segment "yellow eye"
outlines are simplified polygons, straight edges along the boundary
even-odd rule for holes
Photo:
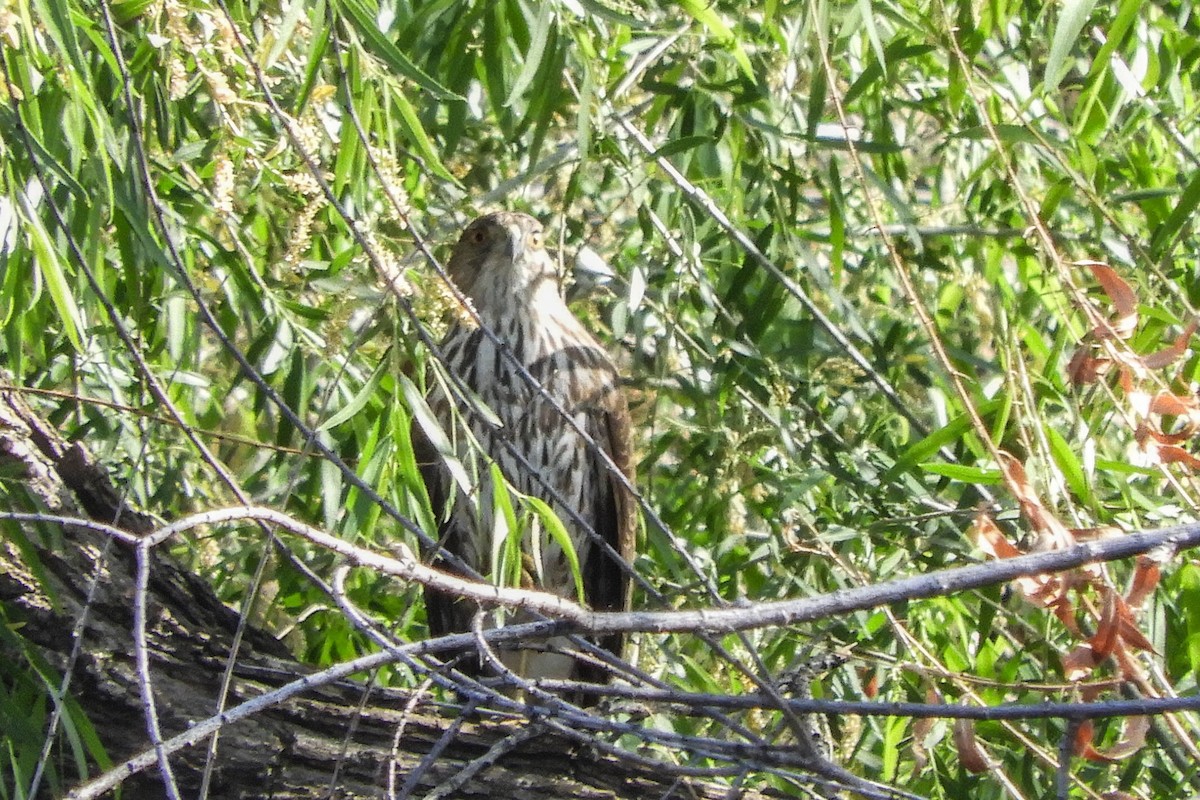
[[[541,249],[543,245],[542,235],[540,231],[534,231],[529,234],[527,238],[527,245],[533,249]]]

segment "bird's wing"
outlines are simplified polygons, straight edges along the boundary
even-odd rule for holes
[[[592,555],[582,567],[585,596],[591,608],[601,611],[623,611],[629,608],[632,589],[628,569],[634,558],[636,530],[636,502],[632,495],[595,452],[588,459],[598,491],[594,529],[620,556],[624,565],[597,548],[591,550]],[[617,385],[614,371],[614,380],[587,410],[587,431],[632,485],[634,477],[630,417],[624,396]],[[598,644],[619,657],[625,643],[622,634],[603,638]],[[585,680],[593,679],[583,674]]]

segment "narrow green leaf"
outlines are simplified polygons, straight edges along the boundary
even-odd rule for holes
[[[957,442],[970,428],[972,423],[969,415],[961,414],[939,429],[917,442],[908,449],[902,455],[888,471],[885,481],[890,480],[913,465],[930,457],[942,447]],[[986,419],[1000,406],[1000,400],[991,400],[981,405],[978,409],[980,416]]]
[[[61,181],[66,189],[70,191],[76,201],[81,202],[88,202],[90,198],[89,194],[67,168],[58,162],[31,131],[29,138],[30,148],[36,157],[39,164],[50,169],[56,178]]]
[[[920,468],[924,471],[932,474],[939,475],[970,484],[981,484],[990,485],[999,484],[1003,478],[999,469],[989,469],[962,465],[934,462],[920,464]]]
[[[309,21],[311,27],[310,44],[305,59],[306,67],[302,83],[294,104],[294,112],[298,117],[306,104],[320,75],[324,62],[324,56],[330,42],[332,26],[327,22],[327,16],[324,12],[325,3],[321,0],[311,6]]]
[[[366,383],[354,395],[347,404],[324,423],[317,428],[318,431],[326,431],[338,426],[354,416],[367,405],[378,389],[379,384],[386,370],[387,361],[383,360],[376,368]]]
[[[373,502],[362,503],[362,498],[355,497],[351,503],[356,512],[351,520],[343,517],[343,503],[344,482],[340,469],[329,460],[323,459],[319,463],[318,476],[323,524],[330,531],[338,530],[339,523],[352,526],[338,531],[343,537],[351,539],[368,531],[373,527],[371,516],[377,517],[379,509]],[[377,447],[378,437],[371,437],[371,441],[362,448],[359,456],[361,477],[380,492],[386,490],[368,475],[379,470],[372,469],[372,465],[379,463],[372,457]],[[323,445],[337,447],[327,432],[318,430],[316,437]]]
[[[1110,56],[1124,40],[1127,33],[1139,18],[1144,0],[1122,0],[1115,15],[1105,34],[1105,41],[1093,59],[1089,75],[1091,77],[1110,67]]]
[[[71,18],[70,10],[65,2],[58,0],[34,0],[33,6],[38,10],[38,22],[46,30],[76,71],[82,71],[87,74],[75,35],[75,25]]]
[[[581,0],[580,4],[586,11],[597,16],[627,27],[633,30],[642,30],[649,26],[648,22],[633,16],[621,13],[596,0]]]
[[[749,60],[733,31],[725,22],[708,0],[679,0],[679,4],[689,15],[712,33],[715,41],[730,51],[746,78],[753,82],[757,82]]]
[[[495,114],[496,120],[506,138],[512,135],[512,114],[503,106],[502,99],[507,97],[508,61],[503,57],[508,45],[510,34],[502,3],[485,4],[483,38],[480,44],[482,51],[482,63],[477,65],[478,77],[486,87],[487,99]]]
[[[806,112],[805,136],[809,138],[815,138],[819,126],[824,115],[828,88],[826,76],[824,69],[816,69],[811,78],[811,84],[807,101]],[[850,103],[848,98],[843,101],[848,107]]]
[[[1096,4],[1096,0],[1064,0],[1047,59],[1043,82],[1044,90],[1049,92],[1056,90],[1068,71],[1066,61],[1075,45],[1083,28]]]
[[[1057,429],[1047,424],[1044,428],[1054,461],[1062,472],[1069,488],[1075,496],[1084,502],[1089,503],[1093,500],[1083,466],[1067,441]]]
[[[508,484],[498,465],[493,462],[490,467],[492,489],[493,519],[492,544],[492,576],[494,584],[520,587],[522,579],[523,560],[521,554],[522,530],[517,521]]]
[[[72,294],[55,246],[34,209],[30,207],[28,198],[21,193],[20,203],[25,212],[23,216],[26,229],[29,233],[30,247],[49,294],[63,324],[64,332],[78,353],[86,352],[79,333],[85,326]]]
[[[887,66],[887,60],[882,42],[874,20],[874,14],[871,4],[871,0],[857,0],[858,8],[869,40],[882,71],[886,74]]]
[[[1001,124],[993,126],[997,136],[1002,142],[1011,143],[1041,144],[1040,140],[1029,130],[1025,126]],[[949,138],[987,141],[991,139],[991,133],[986,126],[972,126],[952,133]]]
[[[653,153],[650,157],[653,158],[668,156],[686,151],[705,144],[712,144],[714,139],[710,136],[704,135],[694,135],[679,138],[668,142]]]
[[[392,97],[400,114],[400,122],[410,143],[424,161],[426,166],[438,176],[445,180],[458,186],[458,182],[442,163],[438,155],[437,150],[427,135],[414,107],[399,89],[392,92]]]
[[[576,588],[577,598],[580,603],[584,603],[585,599],[582,575],[577,553],[569,534],[559,518],[553,511],[548,504],[536,497],[526,496],[525,500],[535,512],[551,538],[559,545],[567,559]]]
[[[283,52],[292,42],[293,35],[301,16],[309,8],[307,3],[294,3],[277,26],[272,26],[271,35],[275,38],[270,50],[261,58],[260,68],[267,69],[273,66]]]
[[[473,490],[473,484],[449,439],[426,402],[420,391],[407,376],[400,376],[401,388],[409,409],[424,434],[441,458],[455,483],[464,494],[470,494]]]
[[[374,17],[359,0],[336,0],[337,5],[345,14],[376,56],[380,58],[399,74],[432,93],[438,100],[463,100],[463,98],[443,86],[423,71],[392,43],[379,28]]]
[[[524,57],[521,70],[510,89],[508,96],[504,102],[505,107],[510,106],[522,95],[533,80],[540,67],[553,17],[553,4],[549,2],[542,2],[531,33],[532,38],[528,49]]]
[[[1191,178],[1181,195],[1178,203],[1163,223],[1155,230],[1151,242],[1151,251],[1155,258],[1162,257],[1183,226],[1191,221],[1197,206],[1200,202],[1200,171],[1196,171]]]
[[[576,132],[580,161],[586,161],[590,152],[591,136],[591,108],[594,91],[594,80],[592,70],[586,61],[583,66],[584,73],[580,88],[580,97],[578,107]]]
[[[149,8],[155,4],[155,0],[112,0],[112,10],[113,16],[118,25],[125,26],[139,17]]]

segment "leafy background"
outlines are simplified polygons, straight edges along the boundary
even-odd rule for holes
[[[639,488],[659,518],[645,525],[637,568],[662,598],[641,591],[634,602],[649,607],[805,596],[983,560],[971,523],[981,507],[1022,550],[1039,540],[995,449],[1014,455],[1045,510],[1070,528],[1144,529],[1196,518],[1195,465],[1147,440],[1146,421],[1187,450],[1198,361],[1183,341],[1173,359],[1121,386],[1115,368],[1085,382],[1070,368],[1078,355],[1117,365],[1177,343],[1200,294],[1192,216],[1200,197],[1196,116],[1197,21],[1187,5],[1144,3],[893,2],[623,3],[616,0],[257,3],[9,1],[1,8],[0,353],[12,377],[58,425],[101,455],[134,504],[168,517],[239,502],[213,461],[255,502],[278,507],[365,545],[411,536],[313,444],[318,443],[409,518],[426,521],[407,445],[406,381],[420,381],[428,359],[418,330],[441,333],[451,306],[432,266],[474,214],[503,207],[532,212],[548,226],[579,314],[605,339],[625,370],[638,430]],[[1171,561],[1136,622],[1154,648],[1073,676],[1063,661],[1097,626],[1098,587],[1070,595],[1083,632],[1009,590],[965,593],[724,642],[734,656],[777,675],[816,652],[849,652],[851,661],[813,684],[819,696],[989,704],[1119,696],[1193,692],[1200,651],[1200,568],[1186,553]],[[932,797],[1038,797],[1051,788],[1065,721],[987,722],[955,738],[950,721],[847,717],[831,721],[837,759],[863,774]],[[286,565],[270,562],[257,529],[219,530],[182,542],[175,553],[313,664],[326,665],[370,648],[327,598]],[[1156,720],[1147,745],[1109,760],[1081,751],[1072,764],[1070,796],[1170,797],[1197,783],[1197,715]],[[19,660],[0,666],[3,705],[29,725],[4,729],[3,796],[20,796],[39,754],[47,705],[36,665]],[[641,667],[679,687],[723,693],[753,689],[746,675],[694,637],[644,637],[634,652]],[[350,596],[407,638],[424,635],[418,592],[356,572]],[[1109,263],[1134,299],[1127,309],[1080,259]],[[1129,738],[1117,719],[1091,732],[1098,750]],[[1177,396],[1175,413],[1153,415],[1138,398]],[[699,734],[706,722],[661,716],[653,724]],[[1123,591],[1133,570],[1117,564],[1099,582]],[[747,779],[792,791],[790,777],[765,773]],[[62,762],[49,780],[69,784],[81,766]],[[1120,336],[1097,335],[1111,314],[1128,323]],[[308,566],[327,572],[333,556],[315,551]],[[0,479],[10,503],[20,486]],[[973,770],[980,749],[994,765]]]

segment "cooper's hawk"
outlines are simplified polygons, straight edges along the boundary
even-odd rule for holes
[[[573,315],[562,298],[552,258],[544,248],[541,223],[528,215],[500,212],[478,218],[467,227],[453,250],[447,269],[456,286],[471,300],[481,322],[502,341],[546,392],[542,396],[476,325],[460,324],[449,333],[441,346],[449,370],[489,408],[496,420],[474,411],[436,384],[426,398],[442,428],[454,440],[453,451],[475,484],[464,488],[453,477],[417,424],[413,429],[414,446],[434,512],[439,515],[439,544],[482,575],[489,575],[503,525],[493,517],[493,487],[483,450],[518,492],[544,500],[562,520],[579,561],[585,600],[595,610],[626,610],[630,599],[629,575],[594,537],[604,541],[628,563],[633,557],[636,511],[634,499],[562,413],[569,414],[632,482],[633,471],[628,413],[614,366],[599,343]],[[576,585],[564,550],[540,525],[523,532],[524,583],[567,597],[577,598]],[[541,651],[501,652],[503,663],[527,679],[547,677],[603,681],[607,672],[562,653]],[[469,630],[478,606],[426,589],[427,619],[433,636]],[[623,636],[605,636],[598,644],[619,657],[623,647]],[[551,650],[564,643],[551,641]]]

